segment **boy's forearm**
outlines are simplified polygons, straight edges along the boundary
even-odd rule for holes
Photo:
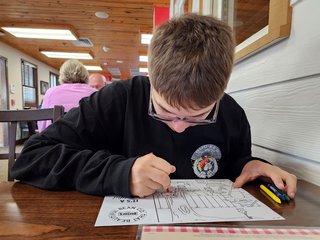
[[[12,176],[16,179],[34,186],[45,189],[56,190],[76,190],[90,194],[101,195],[118,194],[124,196],[130,196],[129,181],[130,170],[133,163],[134,159],[126,159],[125,157],[117,155],[111,155],[107,150],[102,150],[95,152],[89,149],[83,150],[76,149],[63,143],[52,142],[41,135],[36,135],[27,142],[22,153],[15,163],[11,171]]]

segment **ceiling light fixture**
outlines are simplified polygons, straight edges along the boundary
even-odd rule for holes
[[[86,66],[85,64],[85,68],[89,71],[102,71],[103,69],[99,66]]]
[[[105,53],[106,53],[111,49],[105,46],[102,47],[102,48]]]
[[[95,16],[102,19],[107,19],[109,16],[110,15],[105,12],[97,12],[96,11]]]
[[[89,53],[82,53],[64,52],[60,52],[46,51],[42,51],[40,52],[50,58],[58,58],[75,59],[93,59],[92,55]]]
[[[139,72],[142,73],[148,73],[148,68],[139,68]]]
[[[151,39],[153,35],[151,34],[141,34],[141,43],[144,44],[150,44]]]
[[[136,76],[140,75],[140,73],[138,69],[130,69],[130,72],[131,76]]]
[[[77,40],[77,38],[70,30],[64,29],[50,29],[30,28],[9,27],[2,27],[2,29],[8,32],[18,38],[25,38],[42,39],[46,39],[65,40]]]
[[[142,62],[148,62],[148,56],[139,56],[139,61]]]
[[[115,67],[109,67],[107,68],[111,75],[120,76],[121,74],[120,69]]]

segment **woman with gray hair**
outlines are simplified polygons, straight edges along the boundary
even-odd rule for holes
[[[61,65],[60,71],[59,82],[61,85],[48,89],[44,96],[43,101],[41,108],[51,108],[56,105],[60,105],[64,106],[65,112],[69,111],[72,108],[79,106],[79,101],[84,97],[86,97],[98,90],[93,88],[88,85],[89,74],[83,64],[77,60],[68,60]],[[51,124],[51,121],[39,121],[38,126],[39,132],[43,131],[45,128]]]

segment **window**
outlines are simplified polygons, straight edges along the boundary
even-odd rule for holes
[[[49,77],[50,87],[54,87],[58,85],[59,85],[59,80],[58,82],[59,77],[60,76],[54,73],[50,72],[49,73]]]
[[[0,110],[8,110],[9,108],[9,94],[8,87],[7,68],[7,58],[0,56]],[[8,146],[8,125],[3,123],[0,123],[0,146]]]
[[[37,66],[34,65],[26,61],[22,60],[22,65],[21,63],[22,69],[22,84],[23,102],[23,106],[26,107],[37,107],[38,102],[37,93]]]

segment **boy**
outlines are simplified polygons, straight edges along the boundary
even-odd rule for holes
[[[296,177],[281,169],[251,156],[251,144],[250,127],[243,109],[229,96],[224,93],[233,66],[234,44],[231,30],[226,24],[208,16],[201,16],[194,14],[187,14],[179,18],[173,19],[157,28],[149,48],[149,61],[148,65],[150,78],[141,76],[111,84],[86,99],[81,100],[79,108],[72,109],[65,117],[28,141],[12,169],[11,173],[14,178],[41,188],[61,190],[72,189],[95,195],[107,195],[114,194],[127,197],[132,196],[144,197],[170,185],[170,178],[184,179],[197,178],[228,178],[235,181],[234,187],[240,187],[247,182],[261,176],[271,179],[277,187],[287,192],[292,199],[296,191]]]

